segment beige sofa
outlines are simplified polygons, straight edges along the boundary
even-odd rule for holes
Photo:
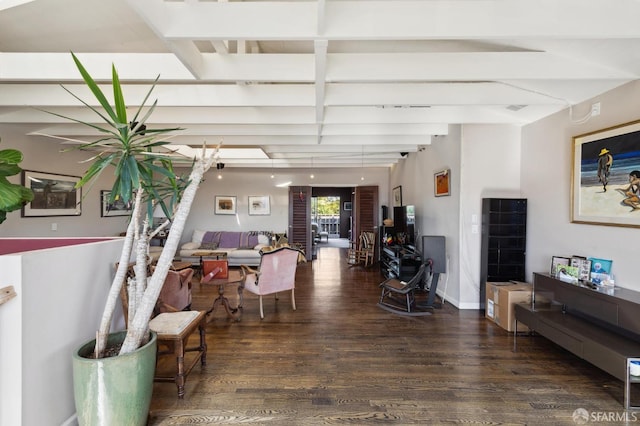
[[[263,247],[270,246],[272,232],[254,231],[216,231],[194,230],[191,241],[183,244],[179,251],[179,256],[182,261],[186,261],[195,264],[199,264],[200,257],[193,254],[202,251],[213,251],[226,253],[229,266],[239,266],[243,264],[251,266],[258,266],[260,262],[260,251]]]

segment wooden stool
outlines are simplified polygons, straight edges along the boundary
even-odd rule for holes
[[[202,366],[206,365],[206,354],[207,348],[205,335],[206,319],[205,312],[199,311],[163,312],[150,321],[149,326],[151,330],[157,333],[158,351],[158,356],[170,354],[175,355],[177,364],[177,372],[175,376],[158,376],[157,371],[153,381],[164,382],[175,381],[178,391],[178,398],[183,399],[185,392],[184,387],[186,378],[199,359]],[[197,328],[200,334],[199,345],[194,347],[187,347],[188,339]],[[197,352],[196,357],[185,366],[185,352]],[[166,345],[167,350],[161,351],[160,344]]]

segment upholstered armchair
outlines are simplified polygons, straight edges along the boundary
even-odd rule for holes
[[[244,265],[241,266],[246,276],[245,279],[244,290],[255,294],[259,296],[260,311],[260,317],[264,318],[263,304],[262,299],[263,295],[275,294],[276,301],[278,299],[277,293],[283,291],[291,290],[291,300],[293,310],[296,310],[294,290],[295,288],[295,276],[298,260],[299,251],[294,248],[284,246],[262,254],[260,264],[257,270]]]
[[[156,307],[157,313],[182,311],[190,309],[192,301],[191,281],[195,271],[191,268],[187,268],[179,271],[169,270],[162,289],[158,298]]]

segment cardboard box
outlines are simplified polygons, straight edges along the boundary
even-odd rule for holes
[[[485,304],[486,308],[486,317],[504,329],[510,332],[514,331],[515,310],[514,305],[517,303],[524,303],[531,304],[532,288],[531,284],[523,283],[500,282],[496,283],[488,282],[486,286],[487,299]],[[518,331],[528,331],[528,328],[523,324],[518,324]]]

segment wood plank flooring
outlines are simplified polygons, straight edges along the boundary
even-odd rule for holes
[[[480,311],[460,311],[448,304],[427,317],[403,317],[377,307],[381,277],[377,268],[347,267],[345,249],[325,247],[319,250],[317,260],[298,267],[296,291],[297,312],[292,311],[288,294],[282,294],[276,304],[272,296],[264,299],[265,318],[260,321],[257,297],[245,292],[244,313],[240,323],[227,319],[223,309],[217,308],[207,330],[208,354],[206,367],[196,366],[187,379],[185,400],[177,400],[175,384],[155,383],[149,425],[238,424],[282,425],[367,424],[443,424],[576,425],[572,417],[576,409],[583,408],[591,415],[609,415],[607,424],[622,424],[621,417],[640,421],[640,413],[623,411],[623,383],[540,337],[519,336],[517,353],[513,351],[513,336],[485,319]],[[218,293],[214,290],[194,283],[194,308],[206,310]]]

